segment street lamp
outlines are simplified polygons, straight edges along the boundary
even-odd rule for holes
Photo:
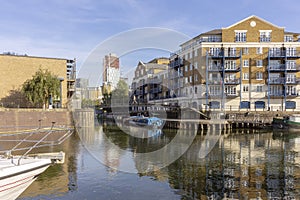
[[[62,77],[58,77],[58,79],[60,82],[60,101],[58,107],[59,108],[63,107],[62,106],[62,81],[64,81],[64,78]]]

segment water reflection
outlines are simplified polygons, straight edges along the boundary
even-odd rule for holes
[[[40,195],[47,198],[60,195],[59,199],[140,199],[141,195],[146,199],[153,199],[153,196],[168,199],[279,199],[299,199],[300,195],[300,134],[283,134],[276,132],[260,132],[256,130],[236,130],[231,132],[216,130],[212,132],[199,132],[196,136],[194,131],[184,130],[180,132],[165,130],[154,134],[150,132],[151,137],[137,138],[123,132],[114,124],[105,124],[99,126],[84,128],[79,132],[81,141],[96,159],[100,160],[103,165],[113,167],[99,167],[95,162],[80,157],[87,157],[87,152],[80,149],[78,137],[74,136],[63,144],[62,150],[66,151],[68,158],[64,165],[49,168],[22,196],[31,199],[38,199]],[[177,148],[166,148],[162,153],[159,161],[152,160],[146,165],[147,157],[138,156],[139,153],[154,152],[172,142],[178,133],[182,141],[176,141]],[[160,168],[161,158],[168,159],[167,155],[178,155],[178,149],[188,150],[174,162],[166,167]],[[134,174],[123,173],[117,170],[126,169],[136,169]],[[188,138],[194,137],[192,145],[188,145],[184,138]],[[144,170],[151,167],[153,171]],[[107,141],[115,145],[107,145]],[[207,140],[207,134],[211,140]]]

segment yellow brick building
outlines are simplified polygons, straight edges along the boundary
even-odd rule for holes
[[[0,57],[0,105],[6,107],[25,107],[28,105],[20,93],[21,88],[23,83],[27,80],[32,78],[32,77],[40,68],[49,70],[52,74],[57,75],[61,82],[61,89],[62,103],[61,107],[67,107],[68,98],[72,96],[72,95],[75,90],[75,60],[70,60],[58,58],[50,58],[40,57],[12,55],[6,54],[1,54]]]
[[[202,110],[238,110],[242,109],[253,110],[300,110],[300,84],[299,86],[300,70],[300,43],[298,39],[299,34],[285,31],[285,28],[277,26],[267,21],[256,16],[251,16],[227,27],[213,30],[203,33],[184,43],[180,46],[180,50],[171,56],[170,68],[177,76],[170,78],[170,82],[169,86],[172,94],[174,93],[179,104],[184,107],[188,107],[192,106]],[[175,102],[173,98],[170,102]]]

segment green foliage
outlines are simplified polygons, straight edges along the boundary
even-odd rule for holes
[[[25,81],[22,87],[22,91],[26,98],[33,104],[38,107],[45,105],[46,107],[50,94],[53,98],[55,96],[59,96],[60,90],[60,82],[57,76],[53,75],[52,73],[47,70],[45,70],[39,69],[32,78]]]
[[[112,91],[112,98],[118,98],[116,99],[123,98],[128,98],[128,93],[129,89],[127,84],[124,80],[120,80],[117,85],[116,89]]]
[[[83,108],[99,106],[99,100],[84,99],[83,98],[81,104],[82,108]]]

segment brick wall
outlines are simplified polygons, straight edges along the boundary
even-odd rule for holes
[[[38,128],[40,123],[42,128],[43,127],[51,127],[53,121],[54,123],[55,121],[55,126],[71,126],[73,125],[72,120],[72,116],[71,112],[64,109],[54,110],[48,110],[50,111],[39,109],[2,109],[4,110],[0,110],[0,131],[13,130],[24,130],[30,128]],[[38,121],[41,120],[40,122]]]

